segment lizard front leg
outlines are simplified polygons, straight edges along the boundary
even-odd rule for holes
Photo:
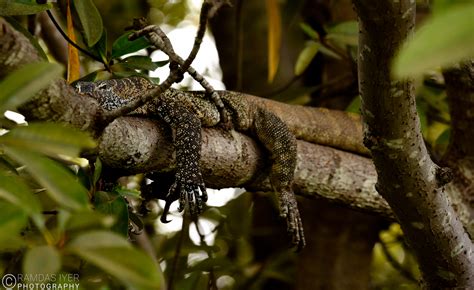
[[[185,102],[183,97],[177,94],[172,94],[164,93],[134,111],[133,114],[152,116],[158,115],[171,126],[174,131],[174,143],[176,155],[176,172],[175,181],[171,186],[165,199],[167,203],[161,220],[166,222],[166,216],[170,203],[179,198],[180,206],[178,210],[182,211],[187,207],[192,215],[196,215],[202,211],[204,204],[207,200],[207,195],[199,166],[201,145],[201,123],[194,111],[190,102]],[[107,111],[114,110],[135,100],[141,96],[145,90],[153,88],[152,84],[146,79],[138,77],[115,79],[93,82],[80,82],[75,86],[78,92],[90,96],[97,100],[103,109]]]
[[[179,210],[181,213],[187,207],[191,215],[196,215],[203,211],[204,204],[207,200],[207,194],[199,166],[201,145],[201,124],[199,119],[191,109],[175,98],[162,95],[161,97],[160,104],[157,108],[158,114],[171,126],[174,131],[174,143],[176,155],[176,172],[175,181],[170,188],[167,197],[167,204],[172,200],[179,199]],[[161,220],[166,222],[166,215]]]

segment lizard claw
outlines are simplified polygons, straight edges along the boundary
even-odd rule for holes
[[[175,187],[179,189],[179,204],[178,211],[181,212],[187,207],[192,216],[196,216],[202,212],[204,208],[204,205],[207,200],[207,193],[205,187],[202,185],[191,184],[190,183],[186,184],[182,184]]]
[[[172,202],[173,201],[166,200],[166,203],[164,208],[163,213],[160,218],[160,221],[163,223],[167,223],[171,222],[171,220],[167,220],[167,216],[169,212],[170,206]]]
[[[178,211],[181,212],[186,208],[188,208],[191,215],[195,216],[199,214],[203,211],[205,202],[207,201],[207,193],[204,184],[199,184],[180,182],[175,181],[169,188],[167,195],[164,199],[166,203],[162,214],[159,220],[163,223],[168,223],[172,220],[167,220],[167,215],[169,214],[170,206],[174,201],[179,200],[179,204]]]
[[[279,203],[280,216],[286,220],[287,224],[287,231],[291,238],[291,244],[295,249],[298,252],[302,250],[306,244],[304,234],[302,222],[299,212],[296,200],[294,194],[291,190],[283,190],[279,195],[278,201]]]

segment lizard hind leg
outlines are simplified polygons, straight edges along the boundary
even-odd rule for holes
[[[305,245],[305,241],[302,223],[294,193],[291,187],[296,166],[297,153],[296,146],[296,140],[293,134],[289,130],[284,122],[272,113],[259,107],[255,113],[253,129],[259,140],[265,147],[270,154],[272,164],[270,172],[270,181],[273,189],[277,194],[280,216],[286,220],[287,224],[287,230],[292,240],[292,244],[297,250],[301,250]]]

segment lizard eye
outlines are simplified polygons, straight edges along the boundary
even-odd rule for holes
[[[100,90],[106,90],[107,88],[107,84],[105,83],[101,83],[96,87]]]

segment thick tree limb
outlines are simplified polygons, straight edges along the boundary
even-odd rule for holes
[[[440,178],[441,169],[430,159],[424,144],[417,115],[413,85],[411,81],[392,82],[390,78],[390,65],[396,50],[413,30],[415,13],[415,1],[408,0],[394,1],[385,0],[381,1],[353,0],[359,19],[359,87],[362,98],[362,113],[367,127],[364,143],[371,151],[378,175],[377,190],[387,200],[401,225],[406,238],[413,249],[421,269],[425,289],[474,289],[474,250],[473,245],[452,207],[443,186],[446,182]]]
[[[303,196],[315,198],[324,198],[349,207],[363,211],[377,213],[386,217],[391,217],[391,213],[386,203],[375,191],[376,174],[372,163],[370,159],[328,147],[322,146],[298,140],[298,160],[294,183],[295,190]],[[122,117],[111,123],[105,130],[99,141],[98,152],[104,163],[111,167],[124,169],[129,173],[146,172],[153,170],[168,171],[174,169],[173,148],[171,134],[165,125],[160,122],[136,117]],[[203,132],[202,157],[201,165],[205,182],[211,188],[244,187],[254,190],[271,190],[268,180],[260,182],[262,172],[265,172],[265,157],[259,146],[250,137],[234,131],[225,131],[217,129],[205,128]]]
[[[39,61],[41,57],[36,49],[24,35],[17,31],[4,19],[0,17],[0,67],[1,65],[0,74],[0,80],[16,69],[26,64]]]
[[[66,123],[80,129],[92,132],[97,133],[102,111],[94,100],[78,94],[63,80],[59,80],[52,83],[49,87],[37,94],[34,98],[19,109],[20,113],[24,114],[28,120],[45,120]],[[31,43],[28,38],[16,30],[7,22],[2,18],[0,18],[0,79],[15,70],[29,63],[41,61],[41,58],[36,49]]]

